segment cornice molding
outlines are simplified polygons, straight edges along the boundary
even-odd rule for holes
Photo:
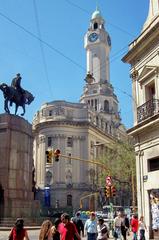
[[[144,36],[144,32],[130,44],[129,43],[129,48],[128,52],[122,59],[123,62],[128,62],[126,63],[132,64],[132,63],[136,57],[137,60],[139,55],[140,57],[142,54],[142,52],[146,52],[146,49],[151,47],[152,49],[152,42],[154,46],[156,41],[157,42],[158,42],[159,36],[159,30],[158,32],[159,26],[159,22],[157,22],[156,25],[154,25]]]

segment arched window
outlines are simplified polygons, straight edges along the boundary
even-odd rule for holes
[[[109,104],[108,100],[105,100],[104,103],[104,110],[105,112],[109,112]]]
[[[97,99],[95,99],[95,111],[97,111]]]
[[[70,194],[68,195],[67,196],[67,206],[72,206],[72,195]]]
[[[103,119],[101,119],[101,129],[103,129]]]
[[[109,131],[108,130],[108,125],[106,121],[105,126],[105,132]]]
[[[95,22],[94,25],[94,29],[95,31],[98,27],[98,23]]]
[[[99,119],[97,115],[96,117],[96,124],[98,127],[99,123]]]

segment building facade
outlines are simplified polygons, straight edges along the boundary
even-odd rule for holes
[[[80,99],[80,103],[72,103],[64,101],[55,101],[44,104],[36,114],[33,121],[34,141],[34,158],[36,173],[36,182],[38,187],[45,192],[45,189],[48,189],[50,198],[50,206],[55,207],[72,207],[77,210],[80,205],[80,199],[84,196],[96,192],[99,188],[99,177],[102,171],[101,167],[88,163],[87,160],[94,161],[96,157],[100,155],[105,147],[107,147],[118,139],[124,139],[127,137],[125,129],[121,122],[118,110],[118,101],[113,88],[110,82],[109,65],[109,54],[111,47],[111,41],[109,36],[104,27],[104,21],[99,10],[95,10],[90,21],[90,26],[84,40],[85,44],[87,60],[87,68],[86,83]],[[63,155],[80,158],[86,160],[85,162],[81,161],[77,161],[72,159],[62,158],[57,162],[53,161],[51,163],[47,163],[45,151],[53,149],[59,149]],[[88,209],[94,209],[94,197],[83,200],[83,208]]]
[[[137,186],[138,208],[139,216],[143,215],[145,219],[148,230],[147,237],[159,239],[159,184],[157,179],[159,179],[159,30],[158,32],[159,24],[159,0],[150,0],[149,9],[149,13],[140,35],[130,44],[128,53],[124,56],[123,61],[131,64],[131,68],[130,72],[132,79],[134,114],[134,125],[128,132],[135,140],[136,161],[137,173]]]

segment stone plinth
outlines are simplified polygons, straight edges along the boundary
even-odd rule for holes
[[[0,114],[0,217],[31,217],[32,213],[33,198],[32,185],[32,175],[33,163],[32,148],[33,144],[32,127],[30,123],[24,119],[18,116],[6,114]]]

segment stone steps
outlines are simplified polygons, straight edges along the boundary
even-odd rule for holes
[[[23,218],[24,220],[24,225],[27,226],[37,226],[41,225],[41,223],[45,220],[47,219],[45,218],[39,217],[41,218]],[[13,227],[16,221],[16,218],[4,218],[0,220],[0,227]]]

